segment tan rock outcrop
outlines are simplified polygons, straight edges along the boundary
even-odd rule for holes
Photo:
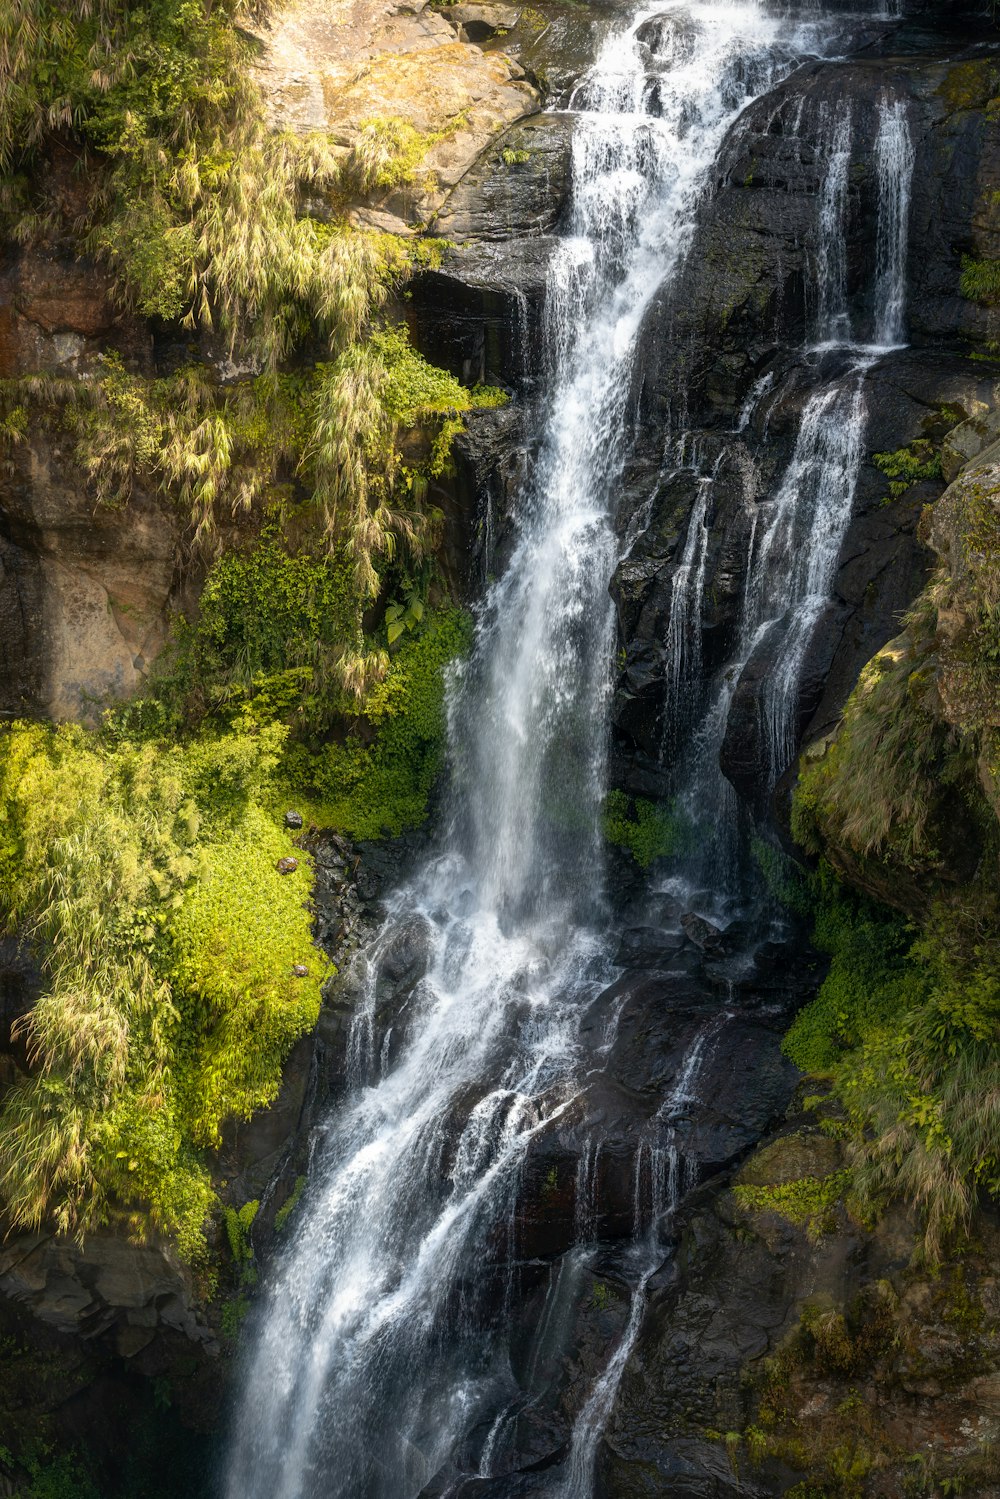
[[[326,131],[348,149],[366,121],[389,119],[402,122],[430,140],[411,184],[374,200],[357,211],[359,221],[398,231],[426,224],[458,181],[499,133],[540,106],[540,95],[518,64],[500,51],[487,52],[460,39],[459,30],[422,0],[397,6],[382,0],[289,0],[260,34],[263,50],[257,73],[275,126],[300,132]]]

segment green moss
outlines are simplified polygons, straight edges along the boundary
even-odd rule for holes
[[[501,154],[501,159],[506,166],[512,166],[527,163],[530,159],[531,154],[528,150],[507,148]]]
[[[296,1179],[291,1192],[281,1208],[277,1211],[274,1221],[274,1228],[277,1233],[283,1232],[289,1220],[294,1213],[301,1199],[307,1179],[304,1175],[299,1175]]]
[[[991,59],[978,59],[951,65],[938,89],[950,110],[955,111],[987,108],[1000,88],[1000,71]]]

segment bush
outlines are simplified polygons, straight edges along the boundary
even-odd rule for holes
[[[0,906],[5,923],[37,944],[49,984],[23,1027],[35,1066],[8,1095],[0,1119],[0,1189],[13,1222],[30,1229],[49,1219],[60,1231],[81,1233],[138,1209],[191,1259],[204,1255],[204,1222],[214,1200],[201,1148],[217,1142],[221,1123],[230,1114],[246,1116],[274,1099],[283,1061],[295,1039],[314,1025],[329,964],[311,944],[308,898],[312,871],[303,853],[298,873],[284,880],[272,868],[290,840],[262,810],[284,742],[282,729],[199,738],[183,746],[104,739],[78,728],[14,724],[0,732]],[[308,964],[308,977],[293,977],[295,962]]]
[[[359,732],[315,750],[303,746],[290,746],[283,768],[289,784],[306,790],[315,801],[312,812],[317,821],[357,839],[373,839],[417,824],[425,817],[429,795],[443,762],[446,725],[444,691],[446,666],[468,646],[469,618],[457,609],[445,608],[431,613],[420,631],[404,636],[395,648],[384,680],[376,685],[365,700]]]
[[[611,791],[605,801],[603,819],[603,834],[609,843],[628,850],[641,868],[648,869],[655,859],[676,854],[684,847],[687,831],[671,805],[657,804],[641,797],[631,798],[623,791]]]

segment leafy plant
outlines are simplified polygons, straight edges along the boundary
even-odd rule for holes
[[[21,1026],[34,1070],[7,1093],[0,1121],[0,1188],[11,1220],[30,1229],[49,1219],[62,1231],[80,1234],[117,1217],[143,1232],[151,1225],[173,1235],[182,1252],[195,1260],[205,1255],[204,1223],[215,1202],[202,1148],[217,1142],[222,1121],[231,1114],[245,1117],[275,1097],[283,1060],[294,1040],[315,1023],[328,962],[312,947],[309,915],[302,902],[310,887],[309,857],[302,853],[300,875],[284,880],[273,867],[288,845],[287,835],[262,810],[285,738],[281,728],[195,739],[186,745],[102,739],[79,728],[12,724],[0,732],[0,912],[5,923],[38,946],[48,987]],[[308,966],[308,977],[295,977],[294,965]]]
[[[671,806],[657,804],[641,797],[631,798],[623,791],[611,791],[606,798],[603,815],[603,833],[608,842],[628,850],[642,869],[648,868],[656,858],[670,856],[682,850],[688,833]]]

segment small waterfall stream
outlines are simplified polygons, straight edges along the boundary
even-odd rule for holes
[[[414,881],[397,892],[368,963],[350,1042],[348,1095],[324,1125],[294,1243],[275,1270],[260,1309],[233,1434],[226,1499],[415,1499],[461,1450],[466,1471],[489,1478],[508,1431],[512,1221],[530,1145],[572,1110],[593,1060],[580,1045],[580,1017],[611,976],[599,838],[614,627],[608,584],[619,553],[610,517],[629,438],[628,408],[638,333],[650,301],[683,261],[722,141],[748,103],[820,46],[823,28],[775,19],[755,0],[694,0],[681,33],[663,0],[614,29],[574,97],[572,222],[552,261],[547,294],[548,400],[541,453],[518,505],[514,554],[478,610],[474,650],[449,683],[450,817],[437,850]],[[809,398],[786,482],[757,518],[739,662],[780,622],[785,642],[770,715],[774,768],[789,755],[800,661],[833,575],[862,451],[863,369]],[[549,1492],[560,1499],[589,1499],[596,1448],[641,1323],[647,1284],[661,1257],[661,1227],[691,1180],[673,1128],[725,1015],[699,1031],[649,1140],[636,1156],[635,1284],[625,1331],[578,1415],[565,1468]],[[825,229],[819,339],[850,342],[841,225],[850,155],[850,119],[833,119],[821,213]],[[699,631],[712,473],[702,479],[675,586],[673,693],[696,694],[701,670]],[[891,299],[905,258],[906,195],[893,187],[907,159],[905,113],[886,106],[884,234],[880,217],[879,262],[887,279],[877,338],[899,340],[904,308]],[[686,793],[714,811],[732,792],[718,774],[718,748],[739,664],[727,671],[687,752],[697,771]],[[579,1165],[577,1248],[561,1261],[552,1296],[571,1299],[586,1262],[599,1140]],[[391,981],[401,954],[424,975],[401,999]],[[776,597],[786,606],[781,622],[770,617]],[[774,397],[766,376],[756,399]]]
[[[760,652],[768,651],[769,667],[757,697],[766,782],[770,790],[793,762],[797,746],[800,678],[814,631],[828,604],[864,458],[866,376],[879,359],[905,343],[905,307],[910,201],[915,155],[904,102],[882,94],[875,156],[877,187],[877,255],[872,342],[856,344],[848,300],[847,215],[854,132],[848,103],[822,113],[817,134],[825,169],[817,200],[817,288],[813,346],[805,356],[815,364],[817,384],[803,406],[794,452],[774,493],[751,497],[750,533],[739,638],[733,655],[719,674],[690,739],[679,756],[681,805],[692,824],[704,824],[704,809],[714,809],[714,826],[692,859],[688,887],[714,890],[712,909],[721,914],[742,889],[740,822],[747,818],[719,765],[733,698],[742,676]],[[668,635],[682,630],[689,640],[700,597],[696,600],[687,554],[702,523],[710,477],[702,480],[684,553],[676,572]],[[683,721],[685,680],[671,667],[664,723]],[[744,434],[757,407],[773,398],[771,381],[758,380],[736,430]],[[693,654],[690,645],[679,654],[682,662]],[[824,372],[834,359],[833,379]]]

